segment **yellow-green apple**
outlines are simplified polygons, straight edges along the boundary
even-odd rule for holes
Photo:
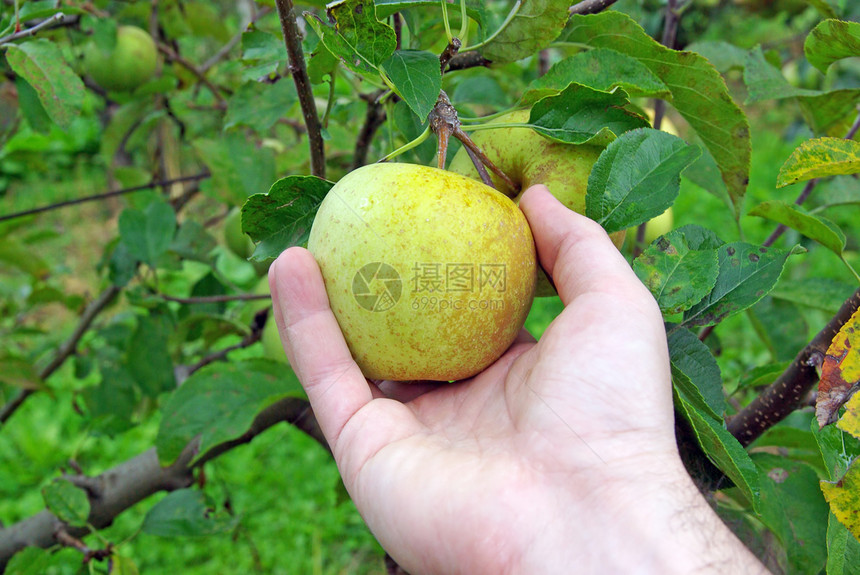
[[[266,358],[281,362],[289,365],[289,361],[284,351],[274,317],[271,313],[263,329],[261,336],[261,341]]]
[[[672,230],[674,221],[672,207],[670,207],[660,215],[650,220],[646,223],[644,239],[645,245],[649,245],[656,239]]]
[[[116,44],[112,51],[101,50],[93,41],[86,47],[84,53],[85,70],[104,89],[117,91],[131,91],[145,83],[154,75],[157,65],[157,48],[151,36],[143,30],[134,26],[120,26],[117,30]]]
[[[572,145],[555,142],[540,135],[530,128],[511,127],[477,131],[472,134],[472,139],[497,166],[518,186],[520,190],[511,190],[498,177],[491,173],[495,187],[518,202],[523,192],[532,184],[544,184],[554,196],[569,208],[581,214],[585,214],[585,199],[590,171],[604,148],[593,145]],[[449,166],[449,170],[479,180],[479,175],[465,149],[461,149],[454,157]],[[528,123],[530,110],[518,110],[502,116],[489,123]],[[536,295],[541,296],[551,296],[557,293],[541,272]],[[613,241],[618,248],[624,243],[625,230],[610,235]]]
[[[364,166],[346,175],[328,193],[317,212],[307,245],[320,267],[331,306],[353,357],[366,377],[373,379],[450,381],[471,377],[491,364],[509,347],[522,327],[533,300],[537,271],[533,237],[524,215],[509,198],[478,181],[443,170],[410,164],[389,163]]]
[[[253,253],[255,246],[253,242],[247,234],[243,233],[241,225],[241,211],[237,208],[233,208],[225,218],[223,232],[226,245],[235,255],[242,259],[247,259]]]

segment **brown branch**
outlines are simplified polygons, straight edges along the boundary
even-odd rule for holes
[[[206,86],[216,99],[220,105],[226,106],[226,101],[222,93],[222,89],[214,85],[198,67],[180,55],[172,48],[161,42],[160,41],[157,45],[159,51],[165,55],[169,59],[177,63],[188,70],[197,78],[199,82]]]
[[[0,222],[71,206],[88,202],[101,200],[112,197],[184,182],[201,180],[210,177],[210,173],[208,171],[197,174],[163,181],[153,181],[147,184],[107,192],[56,203],[41,207],[5,215],[0,217]]]
[[[111,525],[116,517],[139,502],[161,491],[171,491],[193,485],[194,470],[237,446],[247,443],[271,427],[281,422],[290,422],[325,446],[325,441],[307,402],[297,398],[286,398],[276,402],[259,413],[248,431],[239,438],[215,446],[196,462],[191,464],[192,459],[198,454],[199,440],[195,439],[187,445],[175,462],[165,468],[160,465],[154,448],[114,467],[97,476],[89,478],[89,483],[99,486],[98,497],[90,497],[91,508],[88,523],[98,529]],[[0,530],[0,572],[4,568],[12,556],[26,546],[48,548],[55,544],[55,533],[62,528],[72,537],[81,538],[90,532],[87,528],[66,526],[47,510]]]
[[[18,31],[4,37],[0,38],[0,46],[17,40],[22,39],[36,35],[38,32],[62,26],[67,26],[77,22],[79,18],[75,17],[73,21],[67,21],[67,16],[61,12],[52,16],[29,28]]]
[[[39,378],[44,381],[57,370],[77,349],[77,345],[96,317],[114,300],[122,289],[112,284],[86,307],[78,324],[68,339],[58,348],[56,353],[48,365],[40,371]],[[28,389],[22,391],[0,409],[0,424],[5,423],[35,390]]]
[[[456,71],[481,66],[488,66],[492,63],[476,51],[469,51],[457,55],[448,62],[448,71]]]
[[[354,170],[366,164],[370,145],[374,136],[378,130],[384,123],[386,119],[386,114],[384,109],[378,98],[382,95],[382,92],[378,92],[365,99],[367,100],[367,107],[364,122],[357,137],[353,156],[352,169]]]
[[[444,75],[447,64],[457,55],[461,46],[461,42],[460,39],[455,37],[449,43],[439,56],[441,71]]]
[[[293,5],[292,0],[276,0],[281,26],[288,55],[289,68],[295,84],[308,133],[311,169],[312,174],[321,178],[325,178],[325,154],[320,121],[307,71],[297,24],[293,11]]]
[[[728,430],[745,446],[750,444],[763,433],[802,405],[804,398],[819,379],[815,366],[825,354],[834,337],[860,306],[860,288],[852,296],[845,301],[839,311],[830,321],[798,354],[786,370],[761,394],[728,422]]]
[[[583,0],[569,8],[569,15],[586,15],[598,13],[606,9],[618,0]]]

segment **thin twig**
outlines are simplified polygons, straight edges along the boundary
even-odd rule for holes
[[[380,91],[367,98],[367,108],[364,122],[356,139],[353,157],[352,170],[356,169],[366,164],[369,148],[375,134],[386,120],[386,114],[384,109],[378,98],[384,91]]]
[[[271,295],[267,294],[238,294],[210,296],[184,297],[177,297],[164,294],[157,294],[164,300],[188,305],[208,303],[222,303],[236,301],[245,301],[264,300],[271,299]]]
[[[0,216],[0,222],[62,208],[92,201],[96,201],[112,197],[150,189],[173,184],[204,179],[210,176],[209,171],[198,174],[176,178],[171,180],[157,181],[153,181],[147,184],[102,193],[48,205],[2,216]]]
[[[114,300],[121,290],[118,286],[111,285],[86,307],[75,329],[68,339],[61,345],[48,365],[40,371],[39,376],[40,380],[45,380],[57,370],[77,349],[77,345],[90,326],[94,319]],[[31,389],[21,390],[17,396],[4,405],[0,411],[0,424],[5,423],[35,390]]]
[[[618,1],[616,0],[583,0],[569,8],[569,15],[586,15],[598,13],[604,10]]]
[[[220,105],[226,106],[226,101],[222,93],[223,89],[214,85],[198,67],[180,55],[172,48],[163,43],[159,42],[157,45],[159,51],[165,55],[169,59],[179,64],[188,70],[197,78],[199,82],[206,86],[213,95]]]
[[[13,41],[33,36],[37,33],[46,29],[58,26],[64,21],[66,17],[64,13],[60,12],[29,28],[13,33],[2,38],[0,38],[0,46],[2,46]]]
[[[292,0],[276,0],[281,26],[288,55],[289,68],[295,84],[308,133],[311,169],[312,174],[324,179],[326,170],[325,163],[324,142],[322,136],[320,119],[317,111],[310,80],[308,76],[298,28],[294,14]]]

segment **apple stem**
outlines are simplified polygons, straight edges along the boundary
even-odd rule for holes
[[[505,182],[506,186],[516,195],[519,191],[519,187],[499,168],[494,164],[464,131],[458,125],[453,134],[456,138],[462,142],[466,149],[470,151],[470,156],[475,155],[480,161],[484,165],[492,171]]]
[[[483,183],[491,187],[495,187],[493,182],[486,168],[481,161],[481,159],[470,148],[466,147],[466,150],[475,167],[479,174]]]
[[[451,135],[460,140],[467,150],[477,170],[485,184],[495,188],[487,172],[486,167],[499,177],[514,195],[519,192],[519,187],[499,168],[495,165],[461,127],[460,121],[456,110],[445,92],[440,90],[440,94],[434,107],[428,116],[430,129],[437,135],[437,166],[444,170],[448,147]]]

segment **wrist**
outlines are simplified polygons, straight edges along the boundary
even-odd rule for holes
[[[555,503],[555,523],[544,528],[545,540],[539,533],[522,557],[523,561],[514,573],[612,573],[766,573],[765,569],[728,528],[710,507],[676,457],[663,466],[649,465],[650,473],[643,468],[633,469],[620,480],[603,480],[589,488],[587,483],[565,487],[573,502]]]

